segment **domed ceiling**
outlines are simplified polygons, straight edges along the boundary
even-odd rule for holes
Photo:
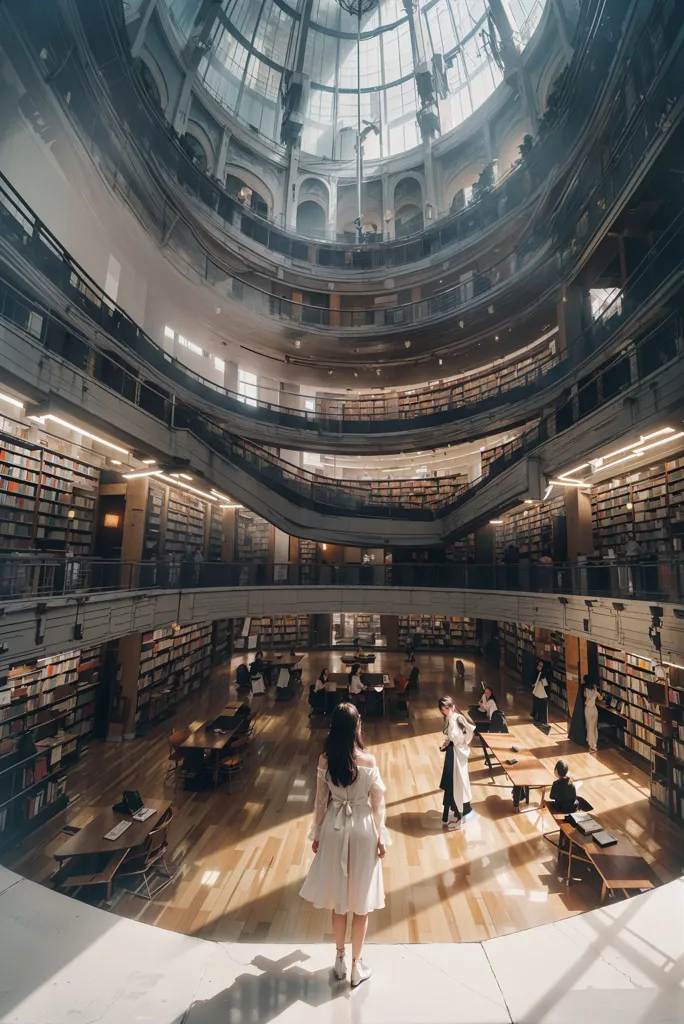
[[[305,77],[302,142],[304,152],[324,159],[353,160],[356,128],[359,56],[362,118],[376,127],[364,143],[367,161],[399,154],[420,143],[417,113],[420,106],[413,53],[423,53],[436,87],[442,135],[460,124],[488,98],[503,78],[489,3],[496,7],[497,18],[506,17],[519,50],[527,44],[541,18],[546,0],[379,0],[361,20],[360,52],[357,40],[357,19],[334,0],[219,0],[218,15],[199,67],[199,78],[210,93],[229,111],[269,140],[280,141],[283,95],[291,71],[300,70]],[[164,0],[181,43],[190,37],[202,0]],[[412,23],[406,9],[413,9],[415,37],[412,44]]]

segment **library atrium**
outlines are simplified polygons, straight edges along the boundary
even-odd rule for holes
[[[0,3],[0,924],[0,1024],[387,1024],[547,1024],[684,1021],[684,4],[679,0],[5,0]]]

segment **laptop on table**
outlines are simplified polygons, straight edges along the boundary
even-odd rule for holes
[[[124,791],[123,795],[123,799],[129,812],[134,820],[140,822],[144,822],[151,816],[157,812],[155,808],[144,807],[139,791]]]

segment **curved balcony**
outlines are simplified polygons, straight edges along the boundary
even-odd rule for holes
[[[118,357],[90,348],[85,341],[44,315],[43,307],[23,301],[16,289],[4,289],[1,310],[7,329],[0,322],[1,352],[5,379],[32,398],[53,400],[72,417],[81,418],[137,449],[144,437],[144,447],[161,462],[180,458],[197,474],[291,534],[344,544],[433,546],[444,543],[456,533],[469,532],[481,521],[526,497],[530,487],[526,455],[540,455],[545,473],[561,470],[569,457],[580,460],[633,427],[630,410],[640,401],[640,426],[658,422],[681,406],[684,384],[679,371],[680,318],[677,311],[648,334],[643,326],[670,302],[676,310],[684,273],[684,260],[679,256],[677,268],[664,277],[657,260],[649,266],[658,283],[644,296],[636,312],[620,323],[621,329],[642,333],[634,346],[625,346],[572,396],[487,467],[485,478],[469,486],[454,479],[416,508],[415,480],[408,495],[397,494],[390,504],[375,484],[338,481],[299,469],[265,449],[234,436],[218,424],[159,388],[155,382],[128,370]],[[568,448],[567,433],[573,427],[572,445]]]
[[[503,361],[486,372],[476,371],[460,379],[422,391],[414,391],[393,396],[362,395],[349,400],[319,399],[313,411],[295,407],[300,397],[277,391],[272,402],[257,399],[252,407],[241,396],[198,376],[155,344],[76,264],[9,186],[0,184],[0,218],[4,227],[0,253],[15,266],[24,288],[10,290],[13,303],[32,305],[23,290],[28,285],[62,311],[54,314],[39,301],[40,313],[53,336],[69,328],[79,349],[93,340],[100,350],[116,350],[124,361],[140,361],[139,376],[152,378],[159,393],[177,392],[178,404],[193,405],[209,415],[227,418],[232,431],[266,442],[293,448],[356,451],[363,454],[369,439],[377,451],[420,449],[442,443],[473,440],[534,419],[541,407],[553,403],[579,374],[593,371],[627,338],[639,306],[675,264],[683,214],[679,214],[627,282],[621,296],[566,349],[554,354],[544,344],[519,360]],[[74,325],[76,309],[84,314],[79,323],[78,342]],[[18,274],[4,275],[16,282]]]
[[[495,295],[501,311],[501,289],[508,292],[508,283],[514,276],[519,285],[526,279],[531,295],[539,296],[558,282],[558,274],[549,273],[549,267],[538,267],[533,281],[531,275],[531,261],[541,262],[547,240],[546,232],[538,232],[520,246],[513,261],[510,257],[475,276],[473,282],[420,301],[386,310],[364,308],[332,310],[305,304],[258,289],[236,276],[209,251],[192,227],[181,220],[174,226],[184,251],[188,274],[225,288],[227,280],[231,282],[232,299],[239,299],[249,314],[259,314],[279,321],[315,329],[358,332],[362,330],[403,332],[407,326],[450,319],[457,310],[468,310],[469,328],[492,330],[491,317],[484,308],[473,314],[473,306],[490,305]],[[118,183],[127,177],[130,185],[146,156],[132,149],[134,132],[119,133],[114,146],[109,135],[112,126],[103,123],[109,109],[106,103],[95,107],[89,89],[95,82],[91,79],[78,79],[82,93],[72,90],[73,68],[67,60],[68,70],[63,73],[70,81],[68,110],[84,132],[97,125],[97,145],[105,148],[105,160],[115,169]],[[618,139],[626,120],[634,123],[634,138],[642,149],[653,138],[652,125],[659,123],[671,91],[665,91],[656,104],[650,93],[630,112],[623,103],[611,111],[610,123],[614,138]],[[594,193],[586,205],[592,229],[606,222],[611,200],[625,187],[618,174],[628,165],[632,176],[637,159],[636,143],[627,160],[623,151],[618,154],[617,176],[608,181],[599,174],[600,194]],[[577,197],[571,196],[569,216],[557,220],[555,236],[565,239],[557,271],[566,277],[577,264]],[[177,216],[165,196],[159,196],[162,220]],[[66,87],[58,74],[50,82],[60,95]],[[139,205],[149,198],[144,187],[135,203]],[[581,118],[572,128],[575,138],[583,122]],[[520,309],[520,293],[515,296],[516,312]],[[569,125],[574,115],[569,114],[563,125]],[[634,114],[637,109],[641,112],[642,122]],[[583,80],[582,94],[589,91]],[[663,56],[668,51],[663,41]]]

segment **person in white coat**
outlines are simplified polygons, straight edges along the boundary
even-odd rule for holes
[[[588,744],[591,751],[596,752],[598,743],[598,715],[597,700],[601,699],[600,692],[595,684],[591,680],[589,676],[585,674],[583,687],[585,724]]]
[[[532,716],[534,720],[540,724],[544,725],[548,725],[548,683],[545,666],[543,660],[538,659],[536,665],[536,677],[533,686],[533,703]]]
[[[468,769],[469,747],[476,729],[473,723],[457,710],[452,697],[442,697],[438,703],[438,707],[445,720],[443,731],[446,737],[439,750],[446,752],[440,787],[444,791],[442,821],[449,828],[460,828],[461,819],[471,811],[471,790]]]
[[[299,895],[318,908],[332,911],[332,928],[336,944],[335,975],[341,981],[346,975],[345,942],[348,912],[353,915],[351,929],[352,965],[350,982],[353,988],[370,976],[370,968],[361,960],[369,913],[385,906],[382,872],[382,860],[391,841],[385,822],[385,787],[374,758],[364,747],[358,710],[351,703],[342,703],[333,710],[329,735],[318,763],[315,820],[309,836],[315,856]]]

